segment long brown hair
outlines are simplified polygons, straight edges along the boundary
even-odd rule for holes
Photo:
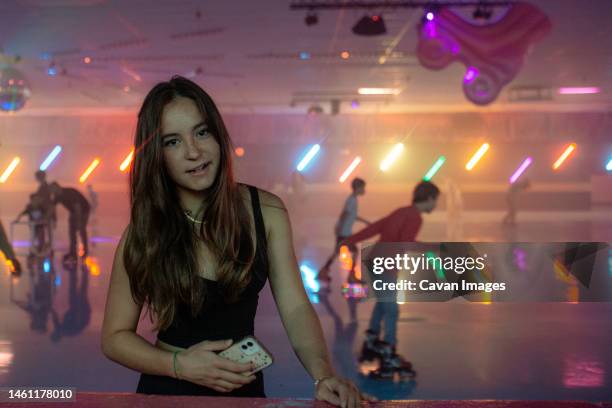
[[[249,214],[234,178],[232,164],[232,144],[221,116],[211,97],[200,86],[185,78],[175,76],[170,81],[157,84],[147,95],[139,112],[135,140],[135,154],[130,174],[131,206],[131,218],[127,234],[123,258],[130,283],[133,298],[139,305],[147,305],[152,318],[156,317],[155,329],[165,329],[170,326],[180,303],[189,305],[193,317],[201,310],[206,296],[206,284],[199,276],[196,249],[198,239],[202,239],[218,260],[217,280],[226,302],[234,302],[246,287],[251,277],[249,271],[255,255]],[[176,97],[192,98],[207,123],[220,147],[220,161],[217,175],[211,187],[207,189],[203,217],[205,221],[198,230],[187,219],[181,206],[175,183],[167,172],[163,159],[161,135],[161,120],[164,107]]]

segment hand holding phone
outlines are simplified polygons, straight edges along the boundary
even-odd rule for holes
[[[251,375],[271,365],[274,362],[272,356],[259,341],[252,336],[248,336],[235,343],[228,348],[219,353],[220,356],[238,363],[252,363],[254,368],[248,375]]]

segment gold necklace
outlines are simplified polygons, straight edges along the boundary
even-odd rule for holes
[[[184,213],[187,218],[194,223],[198,224],[202,224],[206,222],[205,221],[199,220],[196,219],[191,216],[191,211],[187,210]]]

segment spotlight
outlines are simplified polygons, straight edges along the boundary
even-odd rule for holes
[[[381,35],[386,33],[386,27],[382,16],[378,15],[365,15],[354,25],[352,29],[353,33],[357,35],[368,36],[372,36]]]
[[[304,21],[307,26],[312,26],[318,24],[318,16],[316,13],[312,12],[308,12],[306,16]]]
[[[424,12],[421,19],[422,24],[426,24],[434,21],[436,18],[437,13],[440,11],[440,7],[435,5],[436,4],[431,4],[424,8]]]

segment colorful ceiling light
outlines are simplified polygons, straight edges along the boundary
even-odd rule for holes
[[[404,149],[403,143],[397,143],[380,164],[380,170],[384,172],[388,171],[391,166],[397,159],[400,156]]]
[[[309,150],[299,163],[297,167],[297,172],[302,172],[306,167],[318,153],[320,150],[320,145],[318,144],[314,144]]]
[[[477,151],[471,158],[465,166],[466,170],[471,171],[480,160],[486,153],[490,148],[490,145],[487,143],[483,143]]]
[[[42,171],[46,171],[53,162],[55,160],[62,150],[62,148],[60,145],[56,145],[54,148],[45,159],[39,168]]]
[[[526,170],[531,164],[532,163],[532,159],[531,157],[527,157],[515,171],[510,178],[509,181],[511,184],[515,183],[518,179]]]
[[[357,167],[361,162],[362,161],[361,157],[357,156],[345,170],[340,177],[339,180],[340,183],[344,183],[346,180],[350,175]]]
[[[85,171],[81,176],[79,179],[80,183],[84,183],[96,168],[97,168],[100,163],[100,159],[99,158],[95,158]]]
[[[571,144],[567,146],[562,155],[557,159],[553,165],[553,170],[558,170],[560,167],[566,160],[574,151],[576,149],[576,145],[575,143],[571,143]]]

